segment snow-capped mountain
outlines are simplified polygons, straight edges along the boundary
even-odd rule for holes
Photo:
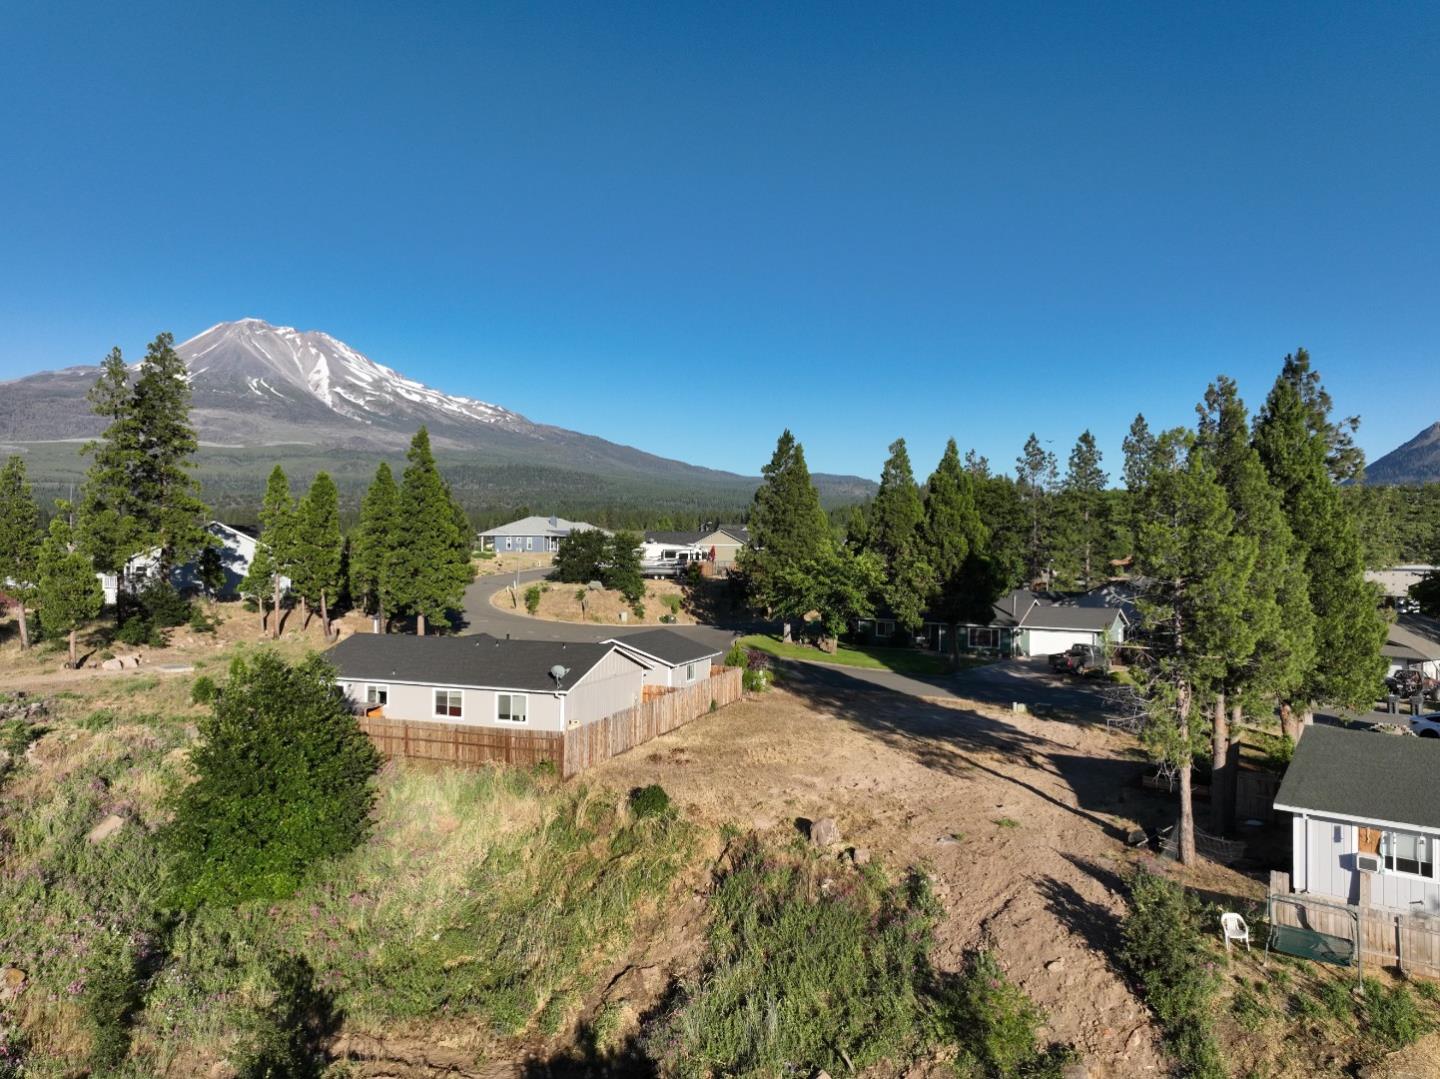
[[[328,334],[273,325],[254,317],[218,324],[176,347],[190,371],[197,409],[236,408],[236,397],[253,399],[245,403],[263,409],[318,403],[338,416],[367,425],[412,429],[424,422],[444,428],[483,424],[530,431],[535,427],[517,414],[487,402],[437,391],[371,359]]]

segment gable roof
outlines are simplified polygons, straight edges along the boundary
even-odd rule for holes
[[[749,534],[748,529],[745,525],[731,524],[727,525],[723,524],[716,528],[700,534],[702,538],[714,534],[723,533],[742,544],[749,544]]]
[[[1331,814],[1374,823],[1440,829],[1440,800],[1434,796],[1435,777],[1440,774],[1440,741],[1327,726],[1308,726],[1301,737],[1275,800],[1275,808],[1282,811]]]
[[[1022,629],[1038,629],[1096,631],[1108,630],[1119,619],[1129,621],[1125,607],[1119,596],[1089,593],[1076,599],[1061,599],[1058,603],[1052,595],[1019,588],[1001,597],[992,606],[992,625]]]
[[[620,638],[611,638],[609,642],[619,646],[622,650],[631,649],[672,666],[719,655],[721,650],[665,628],[632,633]]]
[[[1083,607],[1046,604],[1042,602],[1032,607],[1022,618],[1019,625],[1023,629],[1040,629],[1094,631],[1109,630],[1116,622],[1124,617],[1120,609],[1105,607]]]
[[[703,534],[697,531],[661,531],[647,530],[643,535],[644,541],[654,543],[681,546],[691,546],[696,544]]]
[[[557,684],[548,671],[556,665],[568,668],[558,691],[568,691],[614,649],[612,644],[498,639],[487,634],[455,637],[423,637],[395,634],[356,634],[339,643],[326,656],[342,678],[381,681],[389,679],[427,684],[557,692]]]
[[[585,522],[571,521],[556,517],[547,517],[535,515],[527,517],[483,531],[478,535],[485,536],[540,536],[564,536],[573,531],[593,530],[597,527]]]
[[[1440,660],[1440,620],[1413,614],[1401,614],[1388,628],[1387,640],[1381,649],[1382,654],[1388,658],[1401,661],[1418,662]]]

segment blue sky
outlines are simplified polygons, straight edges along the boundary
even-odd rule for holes
[[[1257,406],[1287,350],[1308,346],[1341,410],[1362,414],[1361,443],[1374,458],[1440,417],[1440,14],[1436,5],[910,4],[363,4],[9,5],[0,30],[0,379],[98,358],[115,342],[135,354],[161,328],[185,338],[218,321],[250,315],[334,334],[375,358],[439,388],[491,400],[544,420],[711,466],[755,473],[786,425],[803,440],[813,469],[877,475],[889,441],[903,434],[923,475],[951,435],[1008,468],[1032,428],[1062,455],[1089,426],[1117,472],[1120,438],[1137,409],[1157,426],[1188,421],[1208,379],[1228,372]]]

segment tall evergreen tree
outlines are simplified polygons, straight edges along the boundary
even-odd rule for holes
[[[41,546],[38,562],[38,598],[42,622],[47,633],[67,633],[69,655],[68,666],[73,669],[78,666],[77,639],[78,628],[100,614],[104,601],[103,590],[90,558],[77,549],[69,502],[57,502],[57,514],[51,521],[48,534]]]
[[[82,451],[92,457],[82,491],[79,540],[99,571],[118,576],[121,589],[125,587],[123,576],[127,562],[150,543],[145,516],[148,511],[136,480],[142,465],[141,434],[134,407],[134,393],[128,368],[119,349],[113,349],[101,363],[101,373],[87,395],[93,411],[107,423],[98,441],[87,443]]]
[[[1090,588],[1098,576],[1098,562],[1103,551],[1106,523],[1103,514],[1105,508],[1104,495],[1109,476],[1101,467],[1102,455],[1091,432],[1087,429],[1081,434],[1069,456],[1067,470],[1062,487],[1062,529],[1065,551],[1065,561],[1085,589]]]
[[[927,559],[933,570],[937,586],[935,606],[946,622],[973,621],[971,609],[975,605],[973,571],[976,561],[985,559],[989,537],[977,507],[974,478],[961,464],[954,438],[948,441],[941,459],[927,481],[922,530]],[[994,596],[986,594],[982,600],[987,609]]]
[[[149,345],[134,384],[133,419],[139,433],[140,462],[135,475],[136,493],[148,510],[142,517],[149,538],[158,549],[157,574],[160,580],[168,580],[171,568],[195,556],[207,542],[206,521],[209,511],[199,497],[199,485],[190,472],[199,441],[190,420],[191,391],[186,365],[173,348],[173,335],[163,332]]]
[[[1025,553],[1029,532],[1028,514],[1015,481],[1007,475],[980,476],[971,471],[974,480],[977,511],[989,537],[985,556],[996,583],[996,594],[1021,583],[1025,573]],[[980,616],[968,620],[984,623],[989,621],[987,603],[984,610],[976,613]]]
[[[297,588],[312,606],[318,606],[326,639],[331,637],[330,606],[340,589],[343,542],[338,513],[338,492],[328,472],[319,471],[298,508],[295,521],[294,544]]]
[[[382,632],[386,626],[389,607],[388,566],[395,550],[399,493],[388,463],[382,461],[361,503],[359,524],[352,538],[350,567],[353,593],[358,601],[375,616],[375,632]]]
[[[803,448],[788,429],[781,434],[771,460],[762,470],[762,482],[755,494],[749,520],[750,546],[742,553],[741,564],[749,578],[751,597],[762,606],[775,607],[779,598],[778,585],[779,576],[816,559],[832,550],[834,545],[828,522],[806,464]]]
[[[448,612],[461,604],[465,588],[474,575],[469,559],[470,540],[468,526],[462,529],[463,516],[440,475],[432,452],[427,429],[423,425],[412,440],[401,485],[395,549],[388,564],[395,606],[417,616],[417,634],[424,635],[427,624],[448,627]]]
[[[1345,431],[1328,418],[1329,399],[1303,351],[1288,358],[1255,424],[1254,443],[1272,483],[1276,487],[1304,565],[1315,624],[1313,657],[1294,697],[1303,715],[1296,717],[1293,707],[1282,706],[1282,720],[1290,736],[1298,738],[1317,701],[1357,709],[1374,702],[1386,667],[1380,652],[1387,634],[1374,587],[1364,580],[1364,558],[1355,523],[1335,484],[1336,477],[1348,475],[1356,469],[1353,444],[1347,443]]]
[[[29,633],[26,612],[27,603],[32,602],[37,581],[39,553],[42,540],[39,510],[27,479],[24,461],[19,455],[9,457],[0,474],[0,592],[10,596],[17,616],[21,649],[29,648]]]
[[[1193,865],[1195,857],[1191,763],[1194,753],[1205,744],[1202,711],[1223,687],[1232,648],[1247,639],[1245,594],[1250,585],[1256,554],[1256,540],[1235,531],[1233,513],[1211,463],[1187,432],[1175,431],[1160,437],[1169,452],[1159,458],[1165,463],[1151,470],[1142,498],[1141,524],[1136,560],[1146,584],[1138,602],[1151,662],[1138,668],[1150,715],[1141,739],[1152,756],[1169,764],[1180,776],[1179,848],[1183,864]]]
[[[1277,493],[1251,441],[1248,415],[1233,380],[1222,376],[1208,388],[1202,405],[1198,406],[1198,446],[1209,458],[1234,515],[1235,531],[1256,543],[1256,561],[1249,585],[1242,596],[1244,626],[1225,653],[1226,669],[1212,704],[1212,826],[1217,832],[1230,827],[1234,801],[1234,779],[1230,756],[1230,732],[1246,711],[1266,713],[1295,692],[1313,659],[1313,620],[1303,566]]]
[[[1057,462],[1054,454],[1044,449],[1035,434],[1031,433],[1017,462],[1017,487],[1027,511],[1028,533],[1025,554],[1025,570],[1028,582],[1044,579],[1049,582],[1051,573],[1052,511],[1052,500],[1057,478]]]
[[[296,511],[288,480],[281,466],[277,464],[270,473],[259,517],[261,528],[258,547],[264,550],[256,555],[261,565],[252,564],[251,574],[256,577],[256,584],[266,583],[271,596],[272,620],[269,633],[274,640],[280,637],[282,625],[281,606],[284,580],[294,575]],[[264,604],[261,600],[262,624]]]
[[[912,632],[920,627],[927,603],[934,592],[934,573],[922,545],[921,527],[924,521],[924,508],[915,481],[904,438],[891,443],[889,456],[882,469],[880,486],[874,501],[865,547],[878,555],[882,566],[884,599],[899,624]]]

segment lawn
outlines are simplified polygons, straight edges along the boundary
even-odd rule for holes
[[[841,645],[835,654],[827,654],[811,646],[800,644],[788,644],[771,635],[754,634],[742,638],[741,644],[779,658],[828,663],[869,669],[888,670],[902,674],[923,676],[944,674],[954,669],[953,658],[917,649],[864,645]],[[960,656],[959,666],[974,666],[983,661]]]

